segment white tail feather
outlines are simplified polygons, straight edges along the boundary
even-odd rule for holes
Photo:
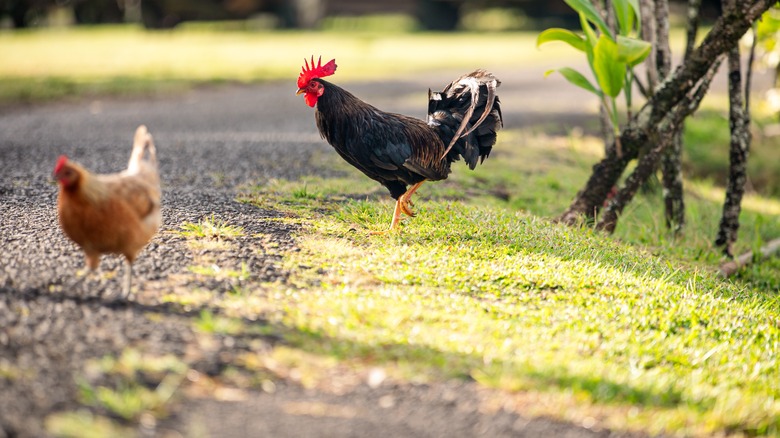
[[[133,147],[130,158],[128,163],[127,172],[132,174],[140,172],[141,164],[145,151],[148,150],[149,152],[148,162],[156,168],[157,164],[156,153],[156,149],[151,135],[148,131],[145,125],[140,125],[135,132]]]

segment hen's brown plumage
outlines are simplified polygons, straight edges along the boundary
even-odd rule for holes
[[[99,259],[102,254],[121,254],[126,258],[127,264],[123,294],[127,296],[130,290],[131,266],[137,255],[155,234],[161,224],[160,201],[160,186],[155,149],[152,138],[143,124],[136,130],[132,153],[126,170],[120,173],[104,175],[92,174],[77,163],[61,157],[55,169],[55,178],[59,181],[58,210],[60,224],[65,234],[84,250],[88,267],[93,270],[99,266]],[[144,153],[148,151],[148,158],[144,159]]]

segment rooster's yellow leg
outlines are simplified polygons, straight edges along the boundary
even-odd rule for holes
[[[411,217],[415,216],[415,213],[410,209],[413,205],[411,198],[416,191],[425,181],[425,179],[415,184],[410,188],[404,194],[399,197],[398,201],[400,204],[400,208],[403,213]]]
[[[394,210],[393,219],[392,217],[391,225],[389,229],[385,231],[374,231],[369,234],[381,235],[398,229],[398,225],[401,219],[401,214],[400,197],[395,205]]]

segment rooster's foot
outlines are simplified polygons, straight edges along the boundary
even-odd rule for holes
[[[410,217],[414,217],[416,215],[412,209],[413,205],[414,205],[410,198],[410,197],[403,196],[399,199],[400,205],[400,211]]]

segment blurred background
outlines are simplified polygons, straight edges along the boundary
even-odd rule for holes
[[[323,60],[338,59],[338,82],[364,92],[358,94],[378,106],[424,118],[426,88],[443,86],[449,80],[476,68],[486,68],[501,78],[507,130],[532,128],[543,135],[567,135],[573,132],[599,135],[599,100],[555,75],[545,77],[545,72],[566,66],[590,75],[585,56],[563,43],[552,43],[537,47],[536,38],[541,30],[552,27],[581,28],[576,14],[563,0],[0,0],[0,110],[48,101],[75,100],[90,102],[90,111],[98,113],[102,100],[180,95],[201,87],[262,84],[277,81],[292,89],[304,57],[323,55]],[[773,10],[760,24],[754,83],[754,142],[750,164],[750,189],[771,196],[780,196],[780,123],[780,94],[776,87],[780,60],[780,10]],[[688,175],[722,182],[728,165],[728,103],[724,71],[694,119],[688,124],[684,157]],[[686,0],[670,0],[671,42],[675,63],[680,61],[685,43]],[[719,15],[720,0],[703,0],[700,39]],[[305,105],[293,98],[273,105],[290,105],[296,116],[307,116]],[[561,199],[567,202],[582,181],[581,177]],[[552,214],[562,206],[554,205],[539,214]],[[751,41],[745,40],[743,47],[746,54]],[[263,104],[262,94],[258,94],[258,105]]]
[[[409,29],[445,31],[464,30],[505,30],[538,29],[553,26],[574,26],[579,22],[572,10],[561,0],[402,0],[382,1],[360,0],[0,0],[0,25],[4,28],[15,28],[133,22],[150,29],[171,28],[188,21],[246,20],[250,26],[265,28],[286,28],[317,29],[349,25],[350,18],[392,14],[398,16],[397,25]],[[716,0],[704,0],[704,17],[710,19],[717,15],[720,2]],[[677,0],[672,6],[681,11],[686,2]]]

